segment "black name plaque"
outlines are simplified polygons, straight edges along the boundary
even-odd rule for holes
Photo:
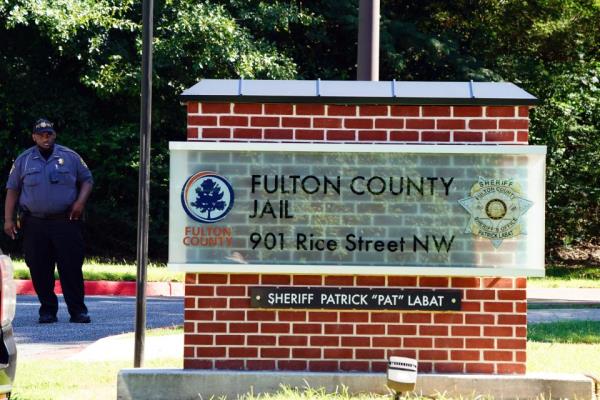
[[[251,307],[258,308],[305,309],[365,309],[388,310],[404,310],[455,311],[461,309],[462,291],[456,290],[413,289],[347,288],[278,287],[250,287]]]

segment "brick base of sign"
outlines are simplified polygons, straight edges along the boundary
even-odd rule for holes
[[[184,369],[270,370],[275,371],[342,371],[385,372],[389,356],[406,356],[418,359],[420,372],[445,373],[525,374],[526,370],[526,335],[527,327],[526,278],[430,277],[398,276],[359,276],[200,274],[187,273],[186,277],[185,298]],[[265,310],[250,307],[249,288],[262,286],[364,287],[460,289],[463,293],[462,309],[458,312],[424,312],[324,310]]]
[[[196,274],[188,273],[186,277],[185,302],[184,369],[222,370],[315,371],[340,372],[344,371],[385,372],[389,356],[406,356],[418,359],[420,372],[445,373],[525,374],[526,370],[526,278],[508,278],[363,276]],[[528,144],[529,110],[528,106],[440,106],[243,103],[201,103],[190,100],[187,104],[187,140],[192,141],[266,141],[283,142],[470,144]],[[250,306],[250,288],[259,286],[309,286],[313,287],[455,289],[462,290],[462,311],[438,312],[255,309]]]

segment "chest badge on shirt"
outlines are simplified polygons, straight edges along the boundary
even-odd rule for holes
[[[58,161],[58,165],[62,165],[61,166],[64,164],[64,160],[63,158],[59,158]]]

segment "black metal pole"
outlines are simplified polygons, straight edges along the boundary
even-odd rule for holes
[[[379,32],[380,10],[380,0],[360,0],[359,5],[359,21],[358,44],[357,71],[357,80],[374,81],[379,81]]]
[[[140,158],[138,204],[137,256],[136,308],[134,359],[134,368],[142,367],[143,361],[146,323],[146,289],[148,254],[149,206],[150,178],[151,121],[152,95],[152,52],[153,30],[153,0],[143,0],[143,32],[141,97],[140,144]]]

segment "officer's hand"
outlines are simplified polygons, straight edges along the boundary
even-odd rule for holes
[[[15,223],[11,220],[7,220],[4,224],[4,232],[10,237],[14,240],[16,238],[17,230]]]
[[[76,202],[72,205],[69,217],[70,220],[79,220],[84,210],[84,206],[82,203]]]

